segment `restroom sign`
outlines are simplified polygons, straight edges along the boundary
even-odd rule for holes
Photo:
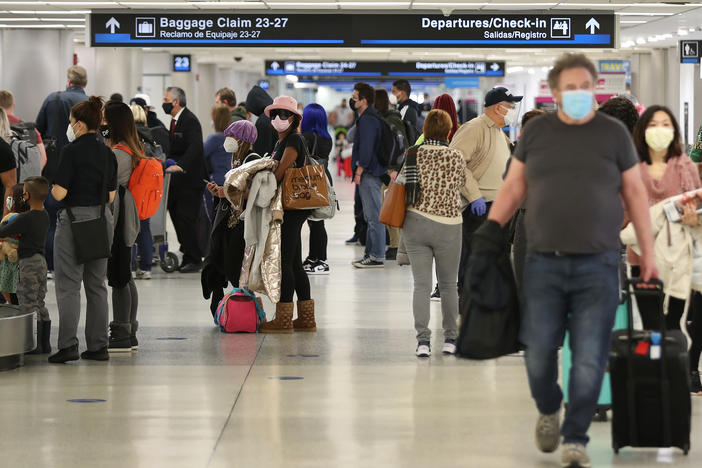
[[[692,64],[700,63],[700,54],[702,43],[702,41],[692,40],[687,40],[683,41],[680,41],[680,63],[694,63]]]

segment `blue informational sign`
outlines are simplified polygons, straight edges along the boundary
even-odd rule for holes
[[[259,87],[260,87],[265,90],[268,90],[270,87],[270,82],[267,80],[260,80],[258,83]]]
[[[269,60],[265,62],[266,74],[270,76],[281,75],[294,75],[306,77],[328,76],[343,77],[391,77],[395,79],[402,77],[406,78],[421,77],[475,77],[486,76],[503,77],[505,73],[505,61],[421,61],[403,62],[339,61],[289,61]]]
[[[451,77],[445,79],[445,84],[446,88],[480,88],[480,78],[476,77],[465,77],[457,78]]]
[[[700,58],[702,55],[702,41],[694,40],[685,40],[680,42],[679,46],[680,48],[680,63],[687,64],[689,63],[694,64],[700,63]]]
[[[191,72],[191,55],[173,55],[173,72]]]
[[[128,13],[110,13],[96,12],[90,14],[91,47],[265,47],[321,47],[386,47],[391,46],[414,47],[452,47],[517,48],[521,47],[586,48],[611,48],[615,46],[615,17],[613,13],[598,13],[559,11],[554,13],[539,11],[510,12],[506,11],[482,11],[476,14],[462,15],[375,13],[330,14],[246,13],[231,10],[226,12],[188,13],[167,11]]]

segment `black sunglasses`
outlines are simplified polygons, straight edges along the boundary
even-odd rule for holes
[[[295,114],[288,110],[284,109],[274,109],[270,111],[270,115],[271,119],[274,119],[275,117],[279,117],[284,120],[286,120],[293,116]]]

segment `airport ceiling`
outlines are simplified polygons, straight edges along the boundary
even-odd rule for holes
[[[236,11],[251,12],[317,12],[321,13],[348,12],[457,13],[471,13],[486,11],[516,12],[526,10],[548,11],[569,10],[615,12],[620,24],[620,48],[615,50],[589,50],[589,54],[596,57],[613,58],[629,55],[631,51],[674,46],[682,39],[702,39],[702,3],[698,0],[683,1],[679,0],[485,0],[452,1],[430,0],[273,0],[213,1],[181,0],[83,1],[75,0],[36,1],[32,0],[16,1],[0,0],[0,29],[21,28],[71,29],[76,31],[76,42],[83,43],[87,14],[92,10],[174,10],[180,12]],[[553,49],[425,49],[389,48],[385,49],[311,48],[264,48],[248,49],[218,48],[193,50],[198,62],[232,64],[237,68],[246,69],[264,59],[320,60],[347,59],[351,57],[356,60],[505,60],[509,66],[547,66],[561,50]]]

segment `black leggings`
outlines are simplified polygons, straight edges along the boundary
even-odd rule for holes
[[[688,313],[688,331],[692,340],[691,346],[689,351],[690,361],[690,367],[693,371],[698,370],[700,360],[700,356],[702,353],[702,294],[695,291],[692,295],[690,309]]]
[[[328,238],[324,222],[323,220],[317,221],[308,220],[307,222],[310,230],[309,245],[309,253],[308,257],[311,259],[325,261],[327,260],[327,250]]]
[[[296,292],[298,301],[309,300],[311,297],[309,280],[306,273],[303,268],[302,261],[301,231],[302,227],[308,216],[308,211],[304,210],[286,210],[284,213],[283,223],[281,229],[281,266],[282,274],[280,303],[292,303]]]

